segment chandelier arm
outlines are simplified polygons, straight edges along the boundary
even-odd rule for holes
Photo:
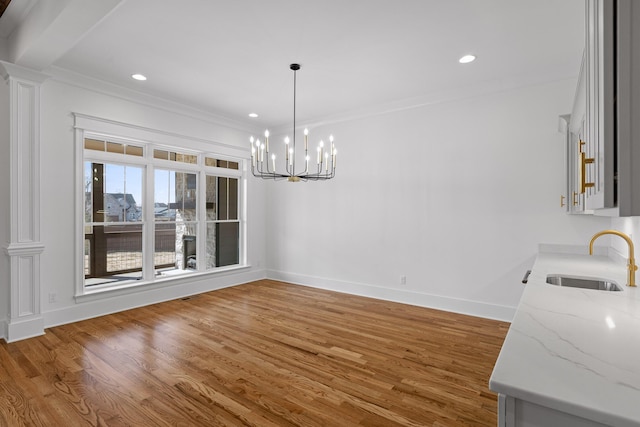
[[[253,170],[252,174],[257,177],[263,178],[274,179],[283,179],[288,178],[291,176],[286,174],[273,173],[269,173],[259,172],[259,170],[256,174]]]
[[[333,164],[331,167],[331,171],[330,174],[328,170],[327,169],[325,173],[323,173],[320,167],[316,173],[308,174],[300,174],[299,176],[302,180],[303,178],[312,179],[314,178],[319,179],[329,179],[334,177],[335,175],[335,167]]]

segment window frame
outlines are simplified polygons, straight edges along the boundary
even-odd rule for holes
[[[76,298],[119,289],[145,286],[178,284],[197,276],[213,275],[231,270],[247,268],[246,207],[247,154],[244,150],[225,144],[208,142],[204,144],[199,140],[116,122],[111,122],[74,112],[75,121],[76,187],[76,211],[75,294]],[[86,286],[84,273],[85,215],[84,166],[86,161],[143,167],[142,199],[143,262],[141,279],[110,284]],[[155,240],[154,192],[155,188],[154,175],[156,169],[196,174],[197,208],[196,218],[197,226],[197,269],[187,273],[165,276],[156,276],[154,262]],[[206,218],[206,176],[238,178],[238,221],[239,225],[238,246],[239,250],[238,263],[229,266],[206,268],[206,235],[208,222]],[[94,150],[84,148],[85,138],[139,146],[143,147],[143,155],[139,156]],[[198,162],[192,163],[154,158],[154,150],[168,150],[196,156]],[[238,170],[214,166],[205,166],[205,156],[238,163]]]

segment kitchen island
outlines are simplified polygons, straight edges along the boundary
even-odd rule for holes
[[[603,256],[596,256],[541,252],[537,258],[490,380],[490,389],[499,393],[499,426],[640,426],[640,288],[626,287],[626,267],[623,261]],[[561,287],[546,283],[547,275],[554,274],[604,278],[617,282],[623,290],[617,292]]]

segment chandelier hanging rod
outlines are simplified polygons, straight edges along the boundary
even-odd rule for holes
[[[263,142],[251,136],[250,140],[251,146],[251,170],[253,175],[260,178],[277,180],[286,179],[291,182],[328,180],[335,176],[337,151],[335,148],[333,135],[329,135],[329,150],[325,150],[323,139],[319,143],[317,149],[316,165],[315,172],[311,172],[309,168],[310,157],[308,147],[308,129],[304,128],[304,156],[305,166],[304,171],[296,173],[296,107],[297,85],[296,73],[301,68],[298,63],[290,64],[290,68],[294,73],[293,86],[293,130],[292,141],[287,135],[284,139],[285,147],[284,172],[277,172],[276,167],[276,154],[270,151],[269,140],[269,131],[265,130]]]

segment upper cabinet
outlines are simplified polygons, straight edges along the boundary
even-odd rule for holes
[[[618,177],[617,187],[619,212],[620,216],[640,216],[640,31],[640,2],[629,0],[618,0],[617,5],[617,91],[617,155]]]
[[[616,178],[615,163],[614,105],[615,97],[614,72],[615,54],[614,36],[615,14],[615,0],[587,0],[585,4],[585,26],[586,34],[583,72],[585,72],[586,104],[585,126],[581,147],[578,152],[579,164],[580,192],[585,195],[585,209],[615,208],[615,182]]]
[[[577,91],[567,133],[567,168],[568,176],[567,203],[569,212],[576,213],[594,212],[625,216],[640,216],[640,51],[640,37],[637,31],[632,33],[633,23],[640,25],[640,2],[636,3],[632,0],[585,0],[585,48]]]

